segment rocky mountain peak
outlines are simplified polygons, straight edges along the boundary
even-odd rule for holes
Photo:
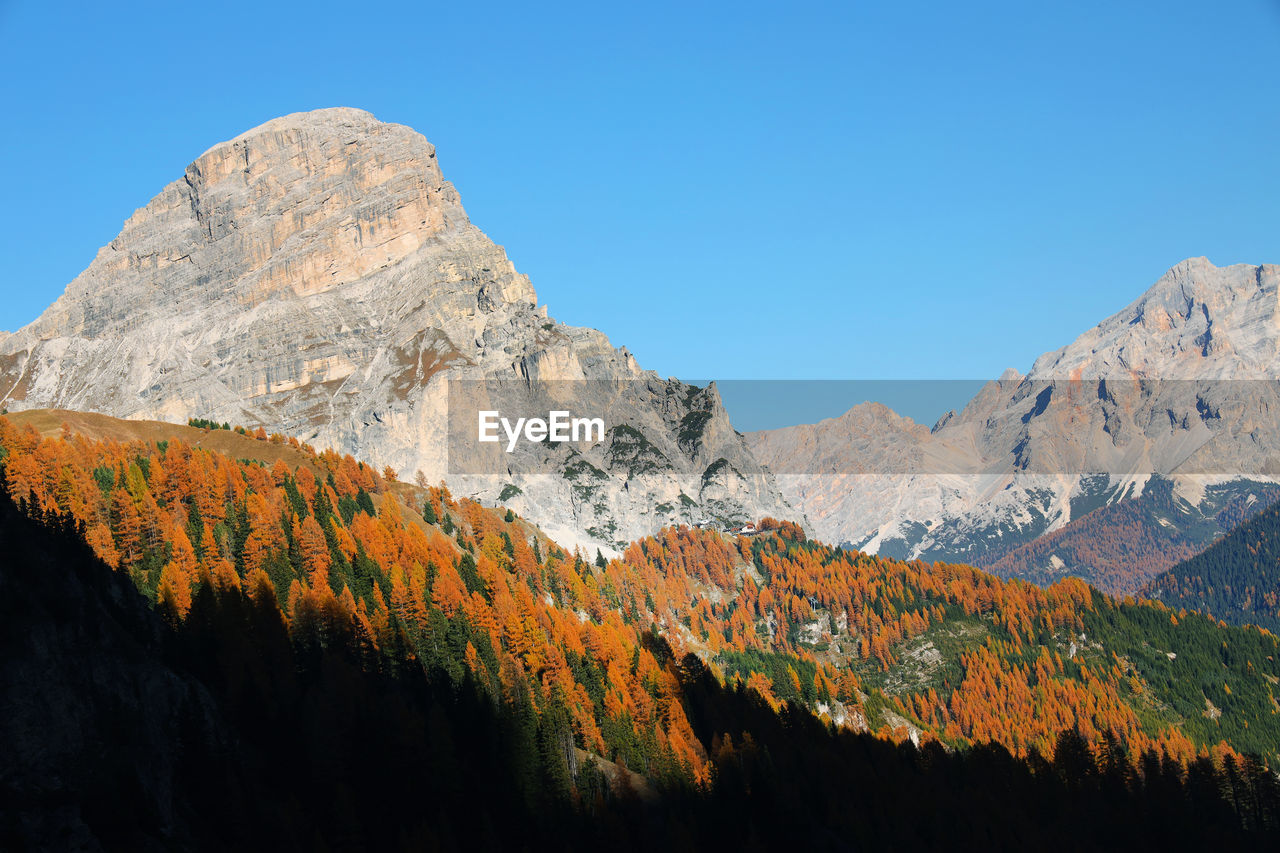
[[[349,107],[331,107],[297,112],[273,118],[240,134],[229,140],[215,144],[205,151],[205,155],[253,138],[275,133],[292,131],[301,132],[323,128],[347,129],[363,136],[376,127],[395,128],[416,135],[421,136],[411,129],[403,126],[382,122],[365,110]]]
[[[1034,378],[1106,378],[1129,377],[1172,379],[1185,378],[1268,378],[1280,371],[1280,266],[1240,264],[1219,268],[1204,257],[1186,259],[1169,270],[1139,298],[1063,348],[1039,357],[1029,375]]]
[[[366,111],[341,108],[291,114],[268,122],[207,150],[175,181],[127,220],[120,232],[50,310],[28,329],[37,339],[50,339],[68,331],[93,335],[117,332],[137,325],[139,311],[172,317],[191,313],[192,304],[231,300],[245,310],[276,297],[305,298],[327,293],[394,267],[433,244],[452,243],[467,253],[498,254],[480,268],[490,276],[469,276],[467,299],[491,310],[498,302],[535,304],[533,287],[469,221],[454,188],[441,174],[434,147],[420,134],[404,126],[380,122]]]
[[[60,408],[182,423],[192,416],[278,432],[435,481],[451,475],[447,449],[448,378],[481,379],[529,387],[555,381],[606,380],[625,387],[582,403],[610,409],[611,423],[628,429],[562,465],[577,467],[530,482],[516,463],[458,483],[459,493],[506,501],[569,539],[584,531],[608,546],[676,521],[789,515],[788,509],[731,426],[715,389],[698,393],[677,383],[662,384],[598,331],[559,324],[538,306],[531,283],[467,217],[455,188],[442,175],[433,146],[418,132],[351,108],[288,114],[213,146],[132,217],[63,295],[30,326],[0,340],[0,402],[10,409]],[[600,474],[588,487],[573,479],[587,469]]]
[[[885,554],[990,564],[1001,555],[1102,505],[1141,497],[1148,485],[1164,483],[1191,510],[1188,530],[1198,537],[1218,528],[1200,523],[1280,476],[1279,388],[1273,380],[1280,377],[1280,266],[1215,266],[1204,258],[1190,258],[1173,267],[1135,301],[1062,348],[1039,357],[1026,377],[1009,370],[979,390],[958,414],[947,413],[927,435],[887,428],[893,419],[879,416],[872,438],[858,422],[857,408],[840,419],[749,435],[753,451],[779,475],[784,495],[807,514],[819,536]],[[1061,561],[1044,576],[1061,574]]]
[[[1203,256],[1185,260],[1172,268],[1132,305],[1121,313],[1132,324],[1138,324],[1152,333],[1164,333],[1179,327],[1193,326],[1198,330],[1215,322],[1231,322],[1236,311],[1254,302],[1270,300],[1274,305],[1276,293],[1274,276],[1269,278],[1263,275],[1265,268],[1241,266],[1239,270],[1219,270]]]

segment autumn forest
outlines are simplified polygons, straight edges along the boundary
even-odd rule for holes
[[[929,842],[942,827],[977,844],[992,828],[990,794],[972,794],[967,778],[1025,800],[1022,816],[985,841],[1005,847],[1033,838],[1071,850],[1102,843],[1090,833],[1127,832],[1123,810],[1163,815],[1160,831],[1229,838],[1279,832],[1280,644],[1271,633],[1144,600],[1114,599],[1073,578],[1043,588],[965,566],[879,558],[815,543],[795,524],[765,518],[752,538],[677,527],[633,543],[617,558],[566,551],[512,512],[453,497],[443,485],[398,482],[393,472],[286,438],[198,423],[163,438],[92,437],[69,428],[42,432],[0,417],[8,548],[35,549],[25,562],[40,567],[60,554],[117,609],[125,588],[141,605],[112,621],[147,639],[139,646],[203,699],[179,701],[183,748],[168,785],[206,797],[233,820],[212,822],[209,813],[169,816],[173,834],[212,832],[226,845],[253,836],[288,846],[399,847],[505,846],[512,840],[500,814],[525,814],[524,844],[630,842],[705,850],[708,815],[737,816],[737,843],[755,849],[801,836],[839,849],[877,843],[873,819]],[[286,809],[266,815],[252,793],[268,783],[292,790]],[[1110,816],[1085,830],[1069,819],[1071,804]],[[937,821],[912,821],[910,798],[929,797]],[[122,842],[140,830],[114,815]],[[1187,803],[1204,817],[1182,828]],[[21,820],[0,830],[21,839]]]

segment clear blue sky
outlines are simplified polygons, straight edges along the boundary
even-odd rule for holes
[[[663,375],[729,378],[972,378],[1022,368],[1134,299],[1172,264],[1202,254],[1218,264],[1280,262],[1280,9],[1275,2],[1053,3],[497,3],[63,4],[0,0],[0,78],[3,88],[0,328],[13,329],[33,319],[117,232],[122,222],[210,145],[282,113],[334,105],[358,106],[427,134],[475,223],[506,248],[557,318],[602,329]]]

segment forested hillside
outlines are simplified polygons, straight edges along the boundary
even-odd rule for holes
[[[1201,610],[1231,624],[1252,624],[1280,632],[1280,505],[1273,505],[1246,522],[1203,552],[1181,563],[1152,581],[1147,593],[1161,600],[1171,607]]]
[[[1249,790],[1248,820],[1270,825],[1269,776],[1243,752],[1274,762],[1280,737],[1276,638],[1257,629],[1227,628],[1150,603],[1119,604],[1074,580],[1041,588],[996,578],[968,567],[873,558],[810,542],[796,525],[766,520],[753,540],[681,528],[635,543],[617,560],[567,554],[511,513],[452,498],[445,489],[398,483],[348,456],[316,452],[291,440],[216,430],[231,452],[199,448],[200,430],[177,429],[183,439],[91,438],[68,430],[45,436],[0,418],[6,489],[20,509],[87,545],[153,605],[195,675],[234,729],[266,702],[276,716],[261,721],[265,761],[334,756],[317,774],[388,772],[362,752],[363,722],[385,716],[440,731],[431,695],[465,704],[438,712],[484,723],[441,741],[421,732],[401,747],[416,762],[498,763],[513,775],[503,802],[535,804],[534,791],[587,812],[630,789],[698,811],[774,784],[778,804],[789,803],[806,770],[782,757],[791,749],[885,762],[964,809],[955,778],[989,772],[1034,800],[1063,783],[1086,800],[1104,784],[1141,799],[1163,784],[1173,799],[1230,777]],[[363,679],[391,679],[420,697],[392,707],[366,703]],[[831,767],[830,791],[847,791],[853,770]],[[1245,810],[1236,793],[1214,808]],[[335,692],[319,706],[307,698],[312,690]],[[399,750],[392,739],[370,749]]]
[[[127,577],[97,560],[74,519],[28,517],[0,492],[0,631],[0,748],[7,772],[0,782],[0,845],[7,849],[100,849],[599,850],[768,850],[795,845],[847,850],[955,847],[1002,850],[1266,844],[1280,828],[1280,794],[1270,773],[1249,760],[1199,758],[1187,768],[1150,750],[1135,769],[1116,743],[1097,753],[1071,731],[1059,736],[1052,759],[1018,760],[997,744],[951,753],[935,741],[922,748],[827,726],[794,705],[778,714],[755,692],[725,686],[692,654],[677,662],[665,641],[646,633],[642,640],[665,671],[673,673],[695,734],[712,759],[713,783],[700,786],[676,779],[655,787],[592,757],[572,762],[564,746],[565,718],[517,696],[497,700],[465,673],[460,683],[392,649],[371,650],[350,622],[323,634],[287,619],[264,586],[256,592],[201,582],[186,619],[175,625],[163,620]]]
[[[1003,577],[1019,577],[1044,585],[1066,576],[1078,577],[1112,595],[1138,594],[1158,575],[1205,549],[1216,539],[1280,498],[1280,489],[1271,484],[1238,482],[1229,486],[1208,486],[1198,506],[1177,498],[1171,481],[1155,476],[1148,481],[1139,497],[1130,497],[1090,509],[1091,502],[1106,498],[1097,494],[1073,501],[1073,520],[1061,528],[1013,548],[980,563],[982,568]]]

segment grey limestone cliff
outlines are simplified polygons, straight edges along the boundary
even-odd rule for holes
[[[808,516],[817,536],[888,555],[960,560],[984,565],[1017,545],[1058,528],[1099,505],[1139,496],[1152,480],[1169,481],[1189,523],[1203,526],[1205,513],[1280,477],[1280,267],[1273,265],[1216,267],[1204,258],[1191,258],[1173,267],[1141,297],[1061,349],[1041,356],[1025,376],[1013,371],[986,385],[959,414],[951,413],[930,430],[875,404],[861,404],[838,419],[749,435],[755,455],[775,472],[785,495]],[[1221,532],[1211,525],[1204,537]]]
[[[714,389],[698,390],[642,370],[626,348],[616,348],[597,330],[567,326],[547,316],[528,279],[467,217],[454,187],[443,178],[433,146],[418,132],[345,107],[284,116],[211,148],[126,222],[121,231],[35,322],[0,339],[0,397],[9,409],[56,407],[178,422],[197,416],[276,431],[433,481],[445,479],[461,493],[508,503],[566,541],[614,545],[672,522],[794,515],[732,427]],[[585,498],[571,472],[540,467],[451,477],[446,440],[447,379],[460,377],[534,384],[548,380],[610,380],[635,386],[613,401],[614,426],[627,424],[662,453],[660,463],[637,470],[614,450],[618,435],[574,451],[602,475]],[[692,443],[679,441],[680,425],[692,411],[707,424]]]

